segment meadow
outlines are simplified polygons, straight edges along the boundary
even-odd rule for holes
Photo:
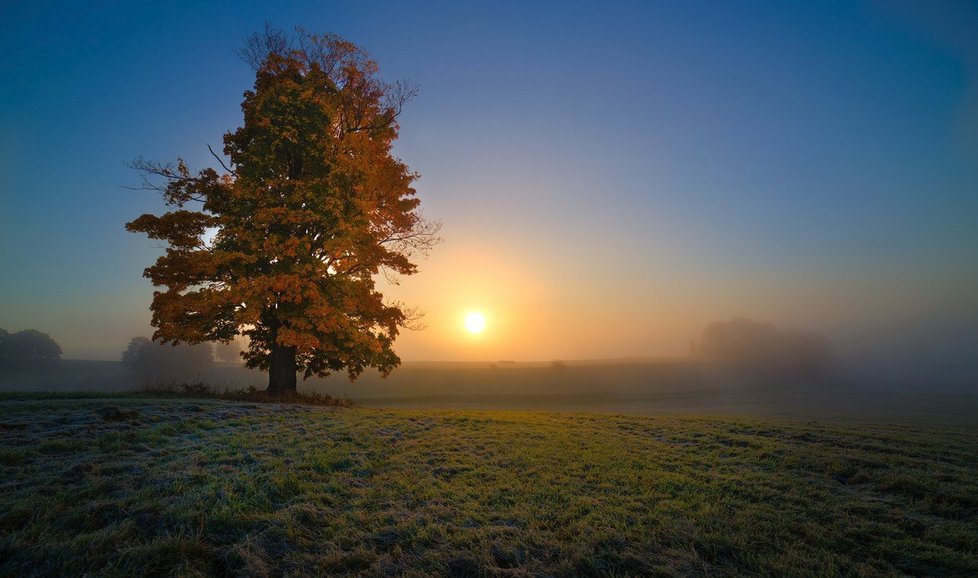
[[[564,575],[975,575],[978,571],[978,433],[973,428],[725,416],[640,416],[615,414],[414,409],[334,408],[200,400],[99,396],[5,394],[0,405],[0,575],[281,575],[285,574],[511,576]]]
[[[549,362],[407,362],[385,379],[369,370],[353,383],[341,374],[301,381],[299,390],[352,400],[358,406],[380,408],[592,412],[655,415],[743,415],[792,419],[821,419],[928,424],[978,428],[978,393],[972,383],[967,387],[940,387],[930,383],[903,386],[898,382],[877,380],[853,373],[815,383],[793,383],[779,380],[768,383],[683,359]],[[72,395],[80,391],[116,394],[144,389],[117,361],[64,360],[54,366],[30,370],[0,372],[0,396],[7,392],[57,392]],[[187,377],[219,391],[253,387],[263,389],[267,384],[267,374],[232,363],[216,363],[202,375]]]

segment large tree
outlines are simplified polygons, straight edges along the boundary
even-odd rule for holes
[[[171,342],[229,341],[239,334],[248,336],[247,366],[269,371],[268,393],[279,395],[295,392],[297,372],[306,377],[345,370],[352,380],[367,368],[376,368],[385,376],[401,363],[392,346],[401,328],[409,326],[415,315],[400,304],[387,302],[374,283],[381,272],[391,278],[418,272],[412,258],[437,242],[438,225],[422,218],[412,184],[418,176],[392,154],[401,108],[415,93],[408,83],[387,84],[378,78],[378,66],[360,48],[334,35],[313,35],[300,30],[293,36],[267,30],[250,38],[239,54],[257,72],[253,89],[243,93],[243,126],[224,136],[224,152],[229,162],[214,154],[222,169],[206,168],[194,174],[180,158],[174,165],[140,161],[134,164],[144,175],[144,187],[160,191],[171,210],[161,216],[145,214],[126,225],[127,229],[168,243],[165,252],[144,274],[157,286],[151,307],[155,341]]]

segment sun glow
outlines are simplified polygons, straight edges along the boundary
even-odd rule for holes
[[[478,334],[484,331],[486,324],[485,316],[479,312],[470,312],[465,319],[465,327],[468,332],[472,334]]]

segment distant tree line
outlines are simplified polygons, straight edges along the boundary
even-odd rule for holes
[[[13,333],[0,328],[0,371],[6,370],[34,368],[54,364],[61,360],[62,350],[59,344],[47,334],[34,329],[27,329]]]
[[[206,372],[214,366],[215,362],[240,362],[241,347],[236,342],[224,343],[210,343],[170,345],[155,342],[145,337],[135,337],[130,342],[121,359],[122,364],[131,374],[136,382],[145,386],[180,384],[203,379]]]
[[[785,329],[743,318],[711,323],[703,331],[701,340],[693,344],[692,354],[700,359],[724,363],[733,368],[749,372],[761,377],[781,379],[800,379],[807,380],[825,377],[831,369],[834,356],[832,343],[825,337],[816,333],[792,329]]]

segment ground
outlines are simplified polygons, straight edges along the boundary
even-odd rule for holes
[[[0,575],[23,576],[57,574],[139,575],[424,574],[459,575],[823,575],[854,574],[975,575],[978,571],[978,432],[928,426],[859,424],[718,417],[651,417],[597,414],[321,408],[196,400],[120,398],[57,399],[24,396],[0,399]]]

